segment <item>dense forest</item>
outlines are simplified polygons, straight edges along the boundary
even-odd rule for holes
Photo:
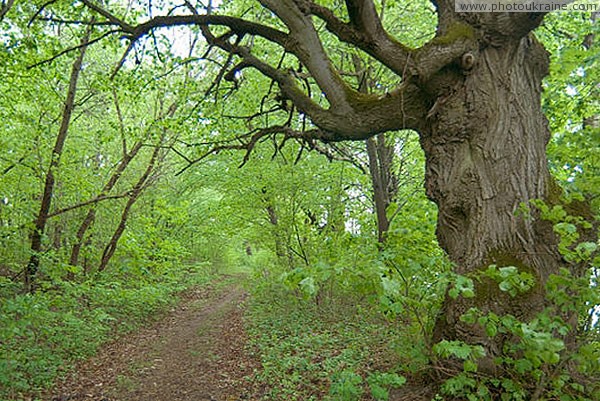
[[[453,0],[79,0],[1,0],[0,5],[0,295],[0,400],[477,400],[600,400],[600,259],[597,227],[600,201],[600,10],[541,13],[457,13]],[[130,359],[128,344],[146,344],[151,365]],[[84,389],[86,373],[98,380]]]

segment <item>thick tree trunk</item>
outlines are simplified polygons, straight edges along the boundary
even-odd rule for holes
[[[453,299],[447,295],[434,330],[434,340],[459,340],[483,346],[488,356],[480,361],[480,369],[489,373],[495,372],[494,357],[501,353],[503,339],[499,336],[490,339],[482,328],[461,322],[460,316],[473,307],[500,315],[510,314],[526,321],[546,305],[544,286],[550,274],[558,272],[561,261],[551,224],[536,218],[528,219],[517,213],[519,206],[533,199],[551,200],[559,195],[547,168],[546,149],[550,134],[540,103],[541,81],[548,71],[547,51],[531,35],[498,47],[487,47],[481,51],[476,67],[447,94],[431,117],[428,129],[422,133],[421,140],[426,156],[426,192],[439,208],[437,235],[439,242],[455,264],[457,274],[470,275],[492,264],[517,267],[534,275],[537,284],[530,291],[513,298],[500,291],[496,283],[475,281],[475,297]]]

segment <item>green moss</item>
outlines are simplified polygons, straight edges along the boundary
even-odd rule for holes
[[[551,177],[549,181],[548,186],[546,193],[546,197],[545,202],[550,206],[554,206],[559,205],[563,203],[562,194],[563,196],[563,190],[554,178]]]
[[[475,294],[474,303],[477,305],[485,304],[488,300],[500,298],[507,301],[511,298],[526,297],[530,296],[543,290],[539,275],[534,268],[526,264],[520,259],[514,255],[504,251],[493,251],[488,256],[485,263],[477,270],[472,273],[472,277],[475,282]],[[516,267],[519,273],[528,273],[536,280],[532,288],[525,292],[514,296],[509,296],[499,288],[499,282],[487,276],[484,272],[491,265],[495,265],[497,269],[511,266]]]
[[[455,42],[460,39],[475,39],[475,30],[470,25],[460,22],[453,22],[449,27],[446,33],[440,36],[435,37],[429,44],[436,45],[447,45]]]
[[[335,78],[342,86],[344,88],[345,96],[349,104],[353,106],[353,108],[360,112],[363,109],[367,109],[374,104],[381,100],[380,96],[374,94],[364,93],[356,90],[349,84],[345,81],[343,79],[335,69],[336,68],[332,68],[332,73]]]
[[[346,83],[344,87],[345,89],[347,101],[354,106],[367,105],[371,104],[377,101],[379,97],[377,95],[360,92],[353,89],[348,85]]]

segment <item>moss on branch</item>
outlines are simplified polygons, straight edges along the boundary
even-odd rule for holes
[[[476,36],[475,31],[473,27],[467,24],[460,22],[453,22],[449,27],[446,33],[443,34],[432,39],[429,43],[432,45],[449,45],[459,40],[465,39],[470,40],[474,40]]]

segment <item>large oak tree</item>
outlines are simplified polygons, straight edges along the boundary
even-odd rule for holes
[[[111,27],[133,44],[147,37],[160,28],[183,26],[198,27],[210,47],[228,55],[217,80],[234,80],[247,69],[255,69],[271,80],[280,89],[282,101],[302,116],[307,116],[311,124],[299,128],[296,119],[255,130],[231,147],[250,151],[261,138],[276,135],[309,143],[363,140],[388,131],[410,129],[417,132],[426,157],[426,192],[439,208],[437,235],[440,244],[455,264],[457,273],[471,276],[493,264],[516,267],[534,276],[537,283],[530,290],[513,298],[501,291],[493,281],[477,281],[472,298],[447,296],[433,333],[435,341],[458,340],[483,346],[486,356],[478,361],[480,371],[496,375],[498,367],[495,358],[502,354],[506,336],[488,337],[482,327],[461,321],[460,316],[472,307],[501,316],[509,314],[526,322],[547,305],[545,282],[565,264],[558,248],[558,241],[551,224],[534,213],[529,218],[517,212],[521,206],[536,198],[555,204],[561,193],[547,169],[546,146],[551,135],[540,104],[542,78],[548,74],[549,60],[547,52],[532,32],[544,19],[544,13],[456,13],[453,0],[432,0],[438,20],[434,38],[421,47],[412,48],[386,30],[373,0],[345,0],[345,7],[326,7],[323,2],[308,0],[257,0],[253,6],[268,11],[265,20],[226,14],[220,9],[183,0],[180,6],[163,15],[129,18],[118,9],[94,0],[82,0],[99,25]],[[344,78],[325,44],[326,37],[348,45],[396,75],[396,87],[381,93],[363,93]],[[292,70],[267,58],[260,44],[267,43],[296,58],[299,68]],[[318,94],[308,89],[318,86]]]

